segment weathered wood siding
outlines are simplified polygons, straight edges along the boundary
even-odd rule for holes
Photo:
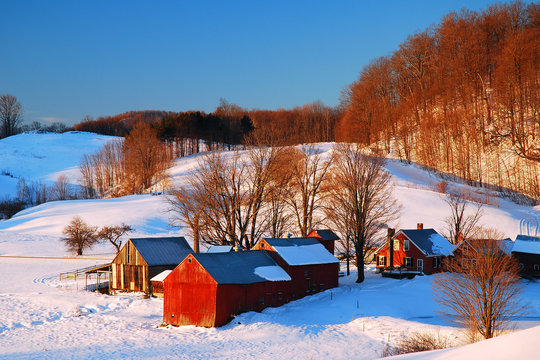
[[[149,272],[148,265],[131,241],[128,241],[115,258],[112,263],[112,275],[113,281],[112,288],[115,289],[129,291],[139,291],[148,292],[150,291]]]

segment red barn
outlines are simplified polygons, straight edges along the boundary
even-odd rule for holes
[[[518,235],[511,250],[511,254],[517,259],[521,268],[521,272],[523,276],[540,277],[540,237],[524,235]]]
[[[423,224],[418,224],[416,230],[402,229],[393,236],[389,237],[389,241],[378,250],[376,256],[376,266],[378,270],[389,275],[402,274],[424,274],[428,275],[442,270],[442,259],[452,254],[454,247],[451,243],[439,234],[433,229],[423,229]]]
[[[211,253],[198,253],[189,255],[164,279],[164,310],[163,321],[168,324],[177,325],[192,325],[208,327],[215,327],[225,325],[235,315],[248,311],[260,311],[269,306],[279,306],[289,301],[290,277],[265,251],[243,251],[241,252]]]
[[[328,289],[338,287],[339,264],[339,260],[330,253],[315,237],[307,238],[264,238],[259,241],[253,249],[267,250],[276,261],[291,277],[291,300],[298,299],[310,294],[316,293]]]
[[[308,235],[308,237],[314,237],[318,239],[325,247],[330,253],[334,255],[335,253],[335,241],[340,239],[339,238],[332,230],[327,229],[324,229],[320,230],[315,230],[311,231]]]

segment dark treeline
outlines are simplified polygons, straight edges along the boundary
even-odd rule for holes
[[[438,25],[409,37],[392,55],[379,58],[361,71],[359,78],[345,90],[342,105],[347,109],[336,129],[337,139],[379,147],[408,161],[414,161],[435,169],[476,182],[495,185],[501,190],[507,188],[521,192],[538,199],[540,193],[540,3],[526,5],[521,2],[492,5],[483,12],[464,10],[446,15]]]

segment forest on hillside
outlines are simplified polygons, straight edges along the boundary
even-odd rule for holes
[[[162,140],[176,145],[176,157],[200,151],[203,140],[208,148],[241,144],[254,135],[267,143],[285,145],[329,141],[356,142],[407,161],[413,161],[441,172],[461,177],[473,183],[492,186],[502,192],[513,189],[537,200],[540,195],[540,3],[526,5],[519,1],[506,4],[496,4],[481,12],[466,10],[446,15],[439,24],[411,36],[392,54],[377,59],[361,70],[359,78],[344,89],[339,106],[332,107],[316,102],[293,108],[272,110],[247,109],[223,100],[214,112],[208,114],[200,111],[179,112],[149,111],[130,112],[114,116],[84,121],[74,126],[75,130],[90,131],[109,135],[126,136],[137,122],[144,121],[155,129]]]

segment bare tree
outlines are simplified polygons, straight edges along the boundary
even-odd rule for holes
[[[337,228],[342,229],[343,236],[351,241],[354,246],[358,270],[357,283],[364,282],[364,258],[367,249],[376,245],[378,240],[377,235],[382,229],[387,228],[389,223],[395,220],[401,208],[392,196],[390,184],[391,177],[384,168],[385,159],[377,156],[369,156],[363,153],[361,147],[357,144],[340,144],[335,147],[336,153],[328,189],[329,194],[328,203],[325,211],[329,219]]]
[[[18,127],[22,121],[23,115],[22,111],[22,107],[15,96],[6,94],[0,96],[0,123],[1,127],[0,138],[10,136],[16,134]]]
[[[294,157],[290,168],[291,174],[291,179],[288,185],[289,192],[286,197],[289,206],[293,213],[296,220],[300,236],[306,236],[321,221],[316,216],[317,211],[321,209],[322,202],[325,192],[323,191],[327,173],[332,162],[332,158],[324,159],[319,151],[312,145],[303,145],[300,150],[297,150],[295,158]]]
[[[447,203],[450,208],[451,212],[450,216],[445,219],[445,221],[447,228],[447,237],[451,243],[458,244],[461,240],[470,238],[476,236],[476,232],[478,228],[479,222],[483,214],[482,204],[477,203],[471,211],[468,210],[469,206],[469,202],[466,198],[465,194],[459,191],[455,191],[448,194],[442,199]]]
[[[506,327],[512,319],[524,313],[524,309],[519,302],[519,297],[521,290],[519,271],[519,267],[516,260],[505,253],[505,249],[501,248],[501,242],[497,240],[470,241],[465,249],[454,259],[446,262],[445,266],[449,271],[437,275],[433,280],[433,291],[435,300],[443,309],[443,314],[455,323],[464,327],[474,333],[478,333],[485,338],[491,338]]]
[[[70,196],[71,188],[66,175],[60,175],[57,180],[50,189],[50,193],[49,198],[52,200],[67,200]]]
[[[120,225],[106,226],[102,227],[96,235],[98,239],[104,240],[110,242],[114,246],[116,250],[116,254],[119,253],[122,246],[122,241],[121,237],[127,233],[133,230],[129,225],[123,223]]]
[[[83,250],[91,248],[98,240],[96,235],[97,227],[93,227],[86,224],[79,216],[75,216],[72,220],[63,230],[65,237],[61,239],[63,240],[70,251],[75,251],[79,255],[83,255]]]
[[[193,239],[194,252],[200,252],[200,244],[202,232],[204,224],[204,213],[206,202],[204,199],[205,194],[201,192],[202,187],[196,186],[193,190],[183,186],[173,190],[171,196],[166,197],[169,204],[169,210],[173,215],[171,219],[171,225],[179,227],[186,226],[190,229]]]

